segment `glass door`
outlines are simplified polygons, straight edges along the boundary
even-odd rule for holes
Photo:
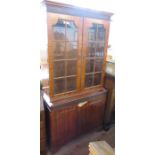
[[[51,96],[59,95],[64,94],[70,92],[74,92],[80,89],[80,81],[81,55],[82,33],[82,18],[73,16],[57,14],[53,13],[48,13],[48,48],[50,72],[50,84]]]
[[[88,18],[84,18],[84,28],[83,47],[82,52],[83,50],[83,59],[82,63],[83,65],[82,88],[88,88],[97,86],[101,86],[103,84],[103,80],[105,65],[105,60],[106,56],[105,56],[107,45],[106,41],[107,39],[108,22],[101,20]]]

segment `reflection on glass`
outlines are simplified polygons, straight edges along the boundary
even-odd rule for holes
[[[95,62],[95,72],[97,72],[102,71],[102,67],[103,61],[102,59],[96,59]]]
[[[98,24],[93,24],[92,27],[89,28],[88,33],[88,40],[91,41],[95,41],[96,39],[97,25]]]
[[[88,47],[87,56],[90,57],[94,57],[95,55],[96,43],[90,42],[88,43]]]
[[[76,89],[76,77],[68,77],[67,80],[67,91],[71,91]]]
[[[85,87],[89,87],[92,86],[93,82],[93,74],[89,74],[91,75],[86,75],[85,80]]]
[[[76,75],[76,65],[77,61],[75,60],[71,60],[67,61],[67,76],[72,75]]]
[[[66,45],[66,53],[67,51],[66,55],[67,53],[67,58],[76,58],[77,54],[78,50],[77,52],[78,49],[77,42],[67,42]]]
[[[99,43],[97,44],[96,57],[103,57],[104,51],[104,44],[103,43]]]
[[[65,62],[63,61],[57,61],[55,62],[54,63],[54,77],[61,77],[65,75]]]
[[[63,78],[59,78],[61,79],[55,79],[54,82],[54,94],[56,94],[63,93],[65,90],[65,79]]]
[[[54,25],[53,26],[54,39],[57,40],[65,40],[65,21],[62,19],[58,19],[57,23]]]
[[[63,42],[58,41],[60,42],[55,42],[53,43],[54,53],[54,58],[57,59],[64,59],[65,57],[65,43]]]
[[[87,59],[86,64],[86,73],[93,72],[94,70],[94,59]]]
[[[105,30],[103,25],[99,24],[98,25],[98,36],[97,34],[98,38],[99,42],[100,41],[104,40],[105,36]]]
[[[101,80],[102,74],[100,73],[96,73],[94,76],[94,85],[98,85],[101,84]]]
[[[77,41],[77,27],[74,22],[75,21],[68,21],[64,22],[66,23],[66,40],[69,41]]]

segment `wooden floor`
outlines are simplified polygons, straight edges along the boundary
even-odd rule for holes
[[[97,141],[104,140],[114,148],[115,148],[115,128],[114,126],[112,127],[107,131],[101,130],[103,131],[98,131],[91,133],[88,134],[80,137],[77,139],[73,141],[72,141],[60,149],[57,153],[53,154],[52,155],[87,155],[89,154],[88,149],[88,145],[90,141]],[[47,155],[51,155],[51,154],[52,153],[48,152]]]

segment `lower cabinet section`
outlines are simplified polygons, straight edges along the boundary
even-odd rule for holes
[[[45,127],[45,116],[44,111],[41,111],[40,114],[40,151],[41,155],[45,155],[46,153],[46,142]]]
[[[106,96],[106,92],[102,93],[99,93],[101,94],[92,97],[91,99],[91,95],[86,97],[82,98],[82,101],[72,104],[68,105],[67,103],[60,107],[55,108],[53,107],[50,112],[47,108],[46,111],[48,118],[49,123],[48,125],[50,134],[49,138],[51,149],[52,147],[52,152],[56,151],[62,146],[66,143],[79,136],[82,134],[86,133],[95,129],[102,126],[103,124],[104,109],[105,105]],[[76,101],[75,99],[74,102]]]

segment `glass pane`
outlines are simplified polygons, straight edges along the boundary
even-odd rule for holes
[[[54,63],[54,77],[60,77],[65,76],[65,62],[63,61],[57,61],[55,62]]]
[[[63,93],[65,90],[65,79],[63,78],[59,78],[61,79],[55,79],[54,82],[54,94],[56,94]]]
[[[57,23],[54,25],[53,26],[54,39],[57,40],[65,40],[65,21],[61,19],[58,19]]]
[[[89,28],[88,33],[88,40],[91,41],[95,41],[96,39],[97,25],[98,24],[93,24],[93,26]]]
[[[86,75],[85,82],[85,87],[89,87],[92,86],[93,80],[93,74],[89,74],[91,75]]]
[[[94,76],[94,85],[98,85],[101,84],[101,80],[102,74],[100,73],[96,73]]]
[[[67,42],[66,45],[66,53],[67,51],[66,55],[67,53],[67,58],[76,58],[77,57],[78,49],[77,42]]]
[[[66,21],[66,40],[69,41],[77,41],[77,30],[78,30],[76,25],[75,25],[74,21]]]
[[[67,80],[67,91],[71,91],[76,89],[76,77],[68,77]]]
[[[90,42],[89,41],[88,46],[87,57],[94,57],[95,55],[96,43]]]
[[[64,59],[65,57],[65,42],[54,42],[53,44],[54,54],[54,58],[57,59]]]
[[[99,43],[97,44],[96,57],[103,57],[104,53],[104,43]]]
[[[98,24],[98,39],[99,41],[104,40],[105,36],[105,30],[103,25]]]
[[[86,64],[86,73],[93,72],[94,70],[94,59],[87,59]]]
[[[75,60],[71,60],[67,61],[67,76],[72,75],[76,75],[76,73],[77,65],[76,67],[77,61]]]
[[[102,71],[102,67],[103,61],[102,59],[96,59],[95,62],[95,72],[97,72]]]

